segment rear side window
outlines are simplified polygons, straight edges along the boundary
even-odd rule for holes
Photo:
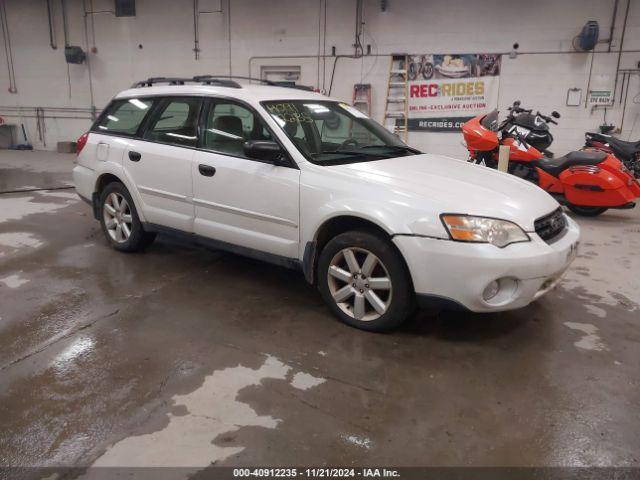
[[[154,114],[144,135],[145,139],[182,146],[188,146],[195,147],[197,139],[197,126],[200,107],[201,102],[199,98],[193,98],[186,97],[182,98],[165,99]]]
[[[150,110],[153,103],[151,99],[134,99],[118,100],[114,101],[107,109],[105,113],[100,119],[94,129],[100,132],[133,135],[137,132],[138,128]]]

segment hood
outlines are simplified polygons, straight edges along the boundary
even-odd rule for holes
[[[400,191],[404,197],[409,196],[416,202],[426,202],[430,210],[434,209],[441,213],[457,213],[498,218],[514,222],[529,232],[534,230],[534,220],[558,208],[559,204],[547,193],[535,185],[512,175],[461,160],[439,155],[423,154],[411,156],[348,164],[330,167],[360,178],[367,183],[377,182],[388,191]]]

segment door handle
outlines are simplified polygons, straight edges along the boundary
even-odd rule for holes
[[[198,168],[201,175],[209,177],[211,177],[215,175],[216,171],[215,167],[207,165],[201,164],[199,164]]]
[[[140,161],[141,157],[141,154],[138,152],[133,151],[129,151],[128,154],[130,160],[134,162],[136,162]]]

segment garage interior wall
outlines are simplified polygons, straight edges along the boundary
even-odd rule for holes
[[[354,55],[356,0],[136,0],[136,17],[115,17],[113,0],[50,0],[54,35],[51,40],[46,0],[4,0],[7,31],[3,37],[6,55],[0,54],[0,114],[8,124],[24,124],[31,143],[38,149],[55,149],[58,141],[74,140],[90,126],[92,106],[99,112],[114,94],[149,76],[187,76],[210,73],[260,76],[261,66],[301,66],[300,83],[329,90],[335,59],[331,55],[333,46],[338,55]],[[390,53],[509,53],[516,42],[519,46],[517,59],[504,55],[498,105],[503,110],[517,98],[527,107],[547,114],[556,109],[561,113],[560,125],[551,127],[556,140],[550,149],[559,154],[582,145],[585,131],[595,129],[603,121],[604,109],[593,110],[585,102],[588,88],[614,87],[617,68],[637,70],[640,59],[640,0],[619,0],[612,41],[598,43],[595,53],[576,53],[571,43],[588,19],[600,22],[600,40],[608,40],[616,0],[541,0],[533,3],[523,0],[363,0],[363,46],[371,45],[371,55],[360,58],[340,58],[335,66],[331,96],[350,102],[354,83],[371,83],[373,92],[372,117],[382,121]],[[606,111],[606,120],[620,127],[624,116],[622,139],[640,139],[640,78],[634,71],[625,84],[618,78],[614,105]],[[466,157],[461,134],[411,132],[408,143],[427,152]],[[88,63],[68,65],[64,59],[63,3],[66,11],[69,44],[80,46],[88,53]],[[568,88],[582,88],[582,106],[569,107],[565,105]],[[44,108],[44,132],[38,133],[35,106]],[[198,53],[196,60],[194,23],[197,27]]]

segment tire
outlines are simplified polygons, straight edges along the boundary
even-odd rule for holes
[[[378,332],[386,331],[396,328],[408,318],[414,309],[414,300],[413,289],[409,273],[401,256],[389,241],[376,234],[364,231],[350,231],[336,236],[328,242],[321,252],[318,263],[318,287],[323,299],[335,316],[348,325],[364,330]],[[337,302],[336,297],[344,300]],[[376,287],[371,281],[376,281]]]
[[[425,64],[424,62],[422,69],[422,73],[423,79],[428,80],[432,78],[434,73],[434,67],[432,63],[428,62],[426,62]]]
[[[124,185],[118,182],[114,182],[107,185],[100,194],[99,215],[101,226],[106,239],[114,249],[123,252],[132,252],[141,251],[152,243],[157,234],[144,231],[142,224],[139,219],[135,205],[128,191]]]
[[[571,211],[580,216],[591,217],[595,217],[600,215],[609,209],[605,207],[580,206],[572,204],[567,204],[567,206]]]

